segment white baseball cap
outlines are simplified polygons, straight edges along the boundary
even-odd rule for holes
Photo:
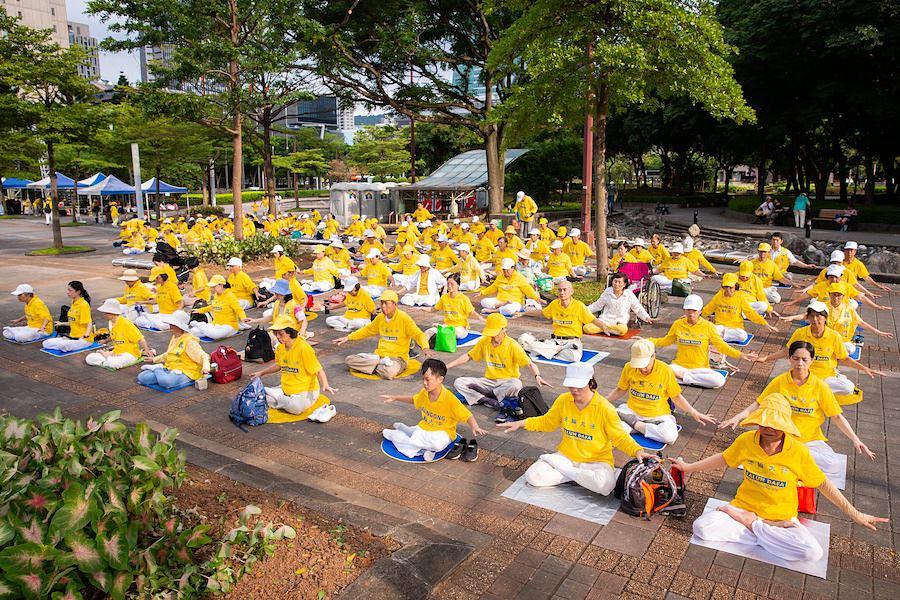
[[[562,241],[557,239],[557,240],[552,241],[550,246],[551,248],[552,249],[561,248],[563,247],[563,243]]]
[[[21,284],[16,287],[16,289],[10,294],[16,296],[23,294],[33,294],[34,290],[32,286],[28,284]]]
[[[699,295],[693,294],[689,294],[685,299],[683,303],[683,310],[701,310],[704,304],[702,299]]]
[[[420,254],[416,261],[416,266],[424,266],[431,267],[430,261],[430,257],[425,254]]]
[[[432,224],[433,223],[429,220],[425,220],[421,225],[425,227],[430,227]]]
[[[655,354],[655,346],[653,342],[648,339],[643,339],[635,342],[631,348],[631,356],[629,364],[632,368],[640,369],[645,368],[650,364]]]
[[[858,249],[858,243],[855,241],[847,241],[844,246],[844,249]]]
[[[693,249],[694,245],[693,238],[689,237],[684,238],[683,246],[685,251],[690,251]]]
[[[470,227],[468,223],[462,223],[460,226],[461,229],[469,229]]]
[[[465,243],[463,243],[458,245],[457,250],[459,252],[463,252],[463,251],[467,252],[471,252],[469,245]]]
[[[336,239],[332,240],[330,246],[336,248],[344,248],[344,246],[341,240],[336,238]]]
[[[832,264],[827,267],[826,272],[826,276],[835,276],[840,277],[843,275],[845,268],[843,265]]]
[[[516,196],[517,200],[521,200],[525,195],[524,191],[518,191]]]
[[[380,256],[380,252],[381,251],[376,248],[371,248],[373,249],[370,249],[366,256],[367,259],[372,259]]]
[[[453,219],[453,224],[460,224],[460,219],[456,218],[458,219]]]
[[[342,282],[345,289],[353,289],[359,283],[359,279],[355,276],[351,275],[343,279]]]
[[[504,258],[501,263],[501,269],[505,270],[513,268],[515,265],[515,261],[511,258]]]
[[[284,249],[282,245],[278,244],[274,246],[270,252],[271,253],[284,253]]]
[[[808,305],[807,309],[819,313],[828,313],[829,311],[828,306],[824,303],[817,300],[813,300]]]
[[[529,235],[540,235],[540,230],[533,228],[529,231]]]
[[[242,267],[243,263],[241,259],[237,257],[231,257],[227,263],[228,268],[229,267],[234,266]]]
[[[363,236],[367,238],[371,237],[375,237],[375,235],[374,231],[370,230],[365,230],[363,234]]]
[[[448,240],[448,239],[446,235],[445,235],[442,234],[437,237],[437,242],[441,243],[449,241]]]
[[[594,375],[593,367],[584,363],[576,362],[567,366],[565,378],[563,382],[563,387],[579,388],[583,388],[587,386]]]
[[[472,217],[472,222],[477,222],[479,221],[479,217],[477,215]]]
[[[646,245],[644,239],[642,238],[636,238],[629,244],[632,246],[639,246],[643,247]]]
[[[830,258],[830,262],[843,262],[845,259],[845,255],[843,251],[839,250],[836,250],[831,253]]]
[[[684,252],[684,248],[682,244],[680,243],[674,243],[671,248],[670,252],[674,254],[674,253],[683,254]]]
[[[572,228],[569,233],[570,237],[579,237],[581,234],[581,230],[577,228]]]
[[[108,314],[121,315],[123,311],[120,303],[115,298],[111,298],[105,300],[102,305],[98,308],[98,312]]]
[[[310,216],[306,213],[302,213],[300,216],[301,219],[308,219],[309,217]]]

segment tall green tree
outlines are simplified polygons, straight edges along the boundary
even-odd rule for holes
[[[451,158],[463,152],[476,149],[483,146],[481,138],[469,129],[458,125],[449,125],[430,123],[424,123],[416,125],[416,151],[417,159],[422,162],[423,174],[427,174],[433,171]]]
[[[504,117],[531,127],[563,123],[582,125],[586,112],[594,116],[593,181],[599,280],[605,280],[608,264],[605,205],[606,185],[606,124],[611,108],[653,102],[653,93],[661,99],[686,96],[718,117],[742,120],[753,119],[753,111],[746,105],[727,59],[733,49],[724,42],[722,27],[715,19],[714,4],[708,1],[650,0],[498,0],[499,9],[522,14],[494,45],[488,65],[502,72],[511,65],[524,65],[525,75],[518,78],[509,100],[499,108]]]
[[[399,176],[408,170],[410,163],[409,140],[409,127],[383,126],[381,127],[368,127],[360,130],[355,137],[353,146],[350,147],[349,156],[351,163],[359,168],[361,172],[379,177]]]

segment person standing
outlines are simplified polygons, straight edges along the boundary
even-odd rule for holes
[[[811,204],[811,200],[805,192],[801,192],[794,200],[793,210],[796,228],[804,228],[805,226],[807,213]]]
[[[523,239],[527,236],[534,218],[538,210],[538,208],[534,200],[523,191],[517,192],[516,201],[514,208],[514,212],[517,220],[520,226],[520,235]]]

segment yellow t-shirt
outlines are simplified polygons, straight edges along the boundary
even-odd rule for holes
[[[227,279],[230,289],[239,300],[244,300],[253,303],[254,299],[253,291],[256,285],[247,273],[243,271],[230,274]]]
[[[561,300],[555,299],[542,310],[542,314],[552,322],[553,335],[564,337],[573,337],[578,338],[582,337],[583,326],[594,321],[594,317],[583,302],[575,299],[571,300],[568,307],[563,306]]]
[[[581,240],[571,243],[565,252],[570,256],[573,266],[584,266],[586,258],[594,255],[594,253],[588,244]]]
[[[503,259],[509,258],[516,262],[518,258],[514,250],[508,247],[504,250],[495,250],[492,255],[491,260],[493,262],[495,271],[499,273],[502,269],[501,266]]]
[[[626,262],[630,262],[649,263],[653,262],[654,257],[648,250],[638,247],[634,247],[627,252],[625,258]]]
[[[171,281],[177,283],[177,276],[173,268],[168,264],[161,265],[155,266],[150,270],[149,280],[155,283],[155,279],[162,273],[166,274],[168,277],[167,281]]]
[[[443,248],[437,248],[431,252],[431,257],[433,266],[441,271],[449,269],[455,265],[458,259],[451,247],[447,246]]]
[[[449,293],[442,294],[435,306],[435,309],[444,311],[444,324],[448,326],[469,328],[469,322],[468,316],[475,310],[469,298],[463,293],[457,292],[456,297],[451,297]]]
[[[120,303],[128,306],[132,306],[139,301],[146,301],[151,299],[153,295],[149,288],[140,281],[136,281],[131,285],[126,285],[126,286],[123,296],[118,297],[117,299]]]
[[[413,275],[418,272],[418,265],[416,264],[419,254],[414,252],[407,256],[402,254],[398,264],[390,266],[394,272],[398,272],[404,275]]]
[[[305,307],[307,306],[307,296],[300,283],[295,276],[288,280],[288,281],[292,299],[296,302],[298,306]]]
[[[753,265],[753,272],[760,280],[764,288],[773,286],[773,280],[780,280],[785,277],[774,261],[767,259],[761,262],[758,258],[751,261]]]
[[[854,257],[854,259],[848,263],[844,261],[845,270],[852,272],[857,279],[864,279],[870,276],[870,274],[867,268],[858,258]]]
[[[732,445],[723,452],[723,457],[730,468],[744,467],[743,480],[731,504],[735,506],[752,512],[761,518],[771,520],[788,520],[796,517],[798,510],[797,481],[808,487],[817,487],[825,481],[825,475],[816,464],[805,445],[790,435],[785,436],[782,450],[772,456],[767,455],[758,443],[758,431],[748,431],[739,436]]]
[[[346,309],[344,316],[347,319],[369,319],[376,309],[374,302],[369,293],[364,289],[360,288],[356,294],[347,293],[344,302]]]
[[[201,376],[204,363],[194,361],[188,353],[188,345],[202,353],[202,348],[200,348],[197,338],[187,332],[176,338],[171,338],[168,345],[165,357],[164,367],[169,370],[179,370],[191,379],[197,381]],[[208,355],[206,355],[203,361],[208,362]]]
[[[690,272],[696,269],[695,263],[683,255],[677,257],[671,257],[662,261],[658,267],[660,274],[664,275],[667,279],[673,280],[680,279],[687,279]]]
[[[239,304],[236,295],[230,290],[226,289],[222,294],[215,296],[209,306],[200,308],[197,312],[203,313],[212,312],[213,323],[217,325],[228,325],[237,330],[240,321],[247,317],[244,310]]]
[[[667,346],[676,343],[677,351],[673,362],[687,369],[702,368],[709,368],[709,344],[713,344],[721,353],[731,357],[740,357],[740,351],[728,345],[717,332],[712,323],[701,317],[696,324],[690,325],[685,316],[673,322],[666,336],[659,338],[649,338],[657,346]]]
[[[485,234],[477,243],[475,249],[475,256],[478,261],[483,263],[492,262],[492,256],[495,248],[494,241]]]
[[[658,264],[672,257],[667,249],[660,243],[655,248],[652,244],[646,249],[653,258],[654,263]]]
[[[389,321],[382,312],[371,322],[362,328],[347,335],[349,340],[359,340],[375,335],[379,336],[378,344],[374,353],[380,357],[399,357],[405,359],[409,357],[410,342],[414,341],[422,348],[428,348],[428,342],[424,334],[409,315],[397,309],[393,317]]]
[[[68,337],[75,339],[84,338],[88,331],[92,323],[91,310],[90,306],[84,298],[78,297],[72,304],[68,312],[68,322],[70,326],[70,332]],[[86,339],[93,340],[93,333]]]
[[[368,285],[383,287],[387,287],[388,283],[388,278],[392,276],[392,271],[386,264],[380,261],[376,264],[367,261],[365,265],[359,271],[360,275],[367,278]]]
[[[540,230],[540,239],[548,245],[557,238],[556,234],[549,226],[545,225],[541,225]]]
[[[509,278],[501,271],[491,285],[483,289],[481,293],[485,298],[495,294],[499,302],[512,302],[524,304],[525,298],[531,298],[539,301],[540,297],[532,286],[521,273],[514,271]]]
[[[535,261],[543,263],[551,253],[551,251],[547,243],[546,243],[539,238],[534,241],[530,241],[526,244],[526,248],[531,251],[531,259]]]
[[[814,346],[815,356],[810,369],[813,374],[823,379],[834,376],[837,369],[837,362],[848,357],[847,351],[843,344],[843,340],[838,332],[826,327],[821,338],[813,337],[809,325],[796,330],[786,345],[788,347],[796,341],[806,341]]]
[[[313,280],[318,282],[325,281],[332,281],[335,277],[339,277],[337,269],[332,260],[327,257],[325,257],[314,260],[310,269],[306,269],[302,272],[313,275]]]
[[[808,295],[829,305],[830,297],[829,288],[832,282],[825,280],[823,281],[817,281],[807,292]],[[854,299],[859,295],[859,291],[854,287],[848,285],[846,288],[846,293],[845,298]]]
[[[209,303],[211,296],[211,291],[208,284],[208,279],[204,270],[198,267],[193,270],[192,279],[192,290],[195,297]]]
[[[345,248],[336,249],[329,247],[330,252],[326,254],[332,261],[337,269],[350,269],[350,265],[351,257],[349,251]]]
[[[571,393],[567,392],[561,395],[555,400],[547,413],[539,417],[532,417],[525,420],[525,429],[531,431],[543,431],[547,432],[562,428],[563,437],[556,450],[576,463],[592,463],[603,462],[613,466],[614,462],[612,451],[613,446],[633,457],[641,447],[624,430],[620,420],[613,406],[595,391],[591,402],[581,411],[577,407]]]
[[[745,294],[735,293],[730,297],[726,296],[721,288],[702,310],[702,316],[707,317],[714,314],[716,324],[729,328],[735,328],[744,329],[744,317],[759,325],[767,325],[766,321],[755,311],[751,308]]]
[[[640,416],[648,418],[653,418],[671,414],[671,410],[668,400],[681,394],[682,389],[678,383],[673,371],[668,365],[657,359],[650,374],[645,376],[641,371],[626,364],[621,373],[618,383],[618,389],[628,392],[627,406]]]
[[[558,253],[560,254],[550,254],[547,258],[546,263],[546,267],[548,275],[554,278],[568,276],[573,268],[573,264],[570,256],[563,252]]]
[[[850,306],[848,302],[842,302],[837,308],[829,303],[829,310],[826,323],[828,327],[838,332],[846,343],[853,340],[860,318],[857,311]]]
[[[279,316],[283,316],[289,318],[293,323],[293,327],[299,331],[301,327],[300,321],[297,319],[296,313],[298,306],[296,302],[292,299],[287,302],[276,300],[272,303],[272,322],[274,323]]]
[[[478,261],[470,254],[465,260],[461,259],[459,261],[451,270],[451,272],[457,272],[460,276],[460,282],[464,283],[482,279],[483,271]]]
[[[296,265],[292,259],[284,255],[276,257],[274,261],[275,273],[275,279],[281,279],[286,272],[292,271],[296,271]]]
[[[428,392],[422,388],[413,398],[415,407],[421,411],[421,419],[417,426],[425,431],[445,431],[452,442],[456,437],[456,428],[458,423],[463,423],[473,416],[470,410],[460,402],[458,398],[445,387],[442,388],[439,398],[435,401],[430,400]]]
[[[156,299],[160,314],[171,314],[179,309],[178,303],[181,302],[183,297],[177,285],[170,280],[166,280],[162,285],[158,285],[156,291]]]
[[[484,377],[490,379],[505,379],[518,378],[520,374],[520,368],[526,366],[530,363],[530,359],[519,343],[507,335],[499,345],[494,345],[491,337],[483,336],[468,354],[471,359],[484,362],[486,366]]]
[[[45,302],[35,295],[29,301],[24,307],[24,311],[28,327],[37,329],[46,321],[44,329],[45,333],[52,333],[53,329],[53,319]]]
[[[110,330],[110,341],[113,353],[117,355],[122,354],[129,354],[138,359],[141,355],[139,343],[144,337],[140,331],[130,320],[123,316],[119,316]]]
[[[289,395],[318,390],[319,386],[316,375],[322,368],[312,347],[305,341],[297,337],[289,349],[286,344],[279,344],[275,351],[275,360],[281,368],[281,387],[284,394]]]
[[[748,302],[765,302],[768,307],[770,306],[765,295],[761,281],[758,277],[751,273],[747,280],[741,280],[739,276],[739,284],[740,288],[737,292],[747,297]]]
[[[830,418],[842,413],[842,409],[828,385],[814,374],[810,374],[806,382],[801,386],[796,385],[789,370],[774,378],[765,388],[759,397],[763,398],[773,393],[783,394],[789,402],[792,410],[792,420],[801,433],[799,440],[804,443],[816,440],[827,441],[821,429],[826,417]]]

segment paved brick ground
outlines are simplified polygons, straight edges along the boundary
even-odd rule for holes
[[[442,582],[418,581],[437,598],[742,598],[756,596],[778,598],[900,598],[895,515],[900,515],[900,496],[887,474],[900,463],[900,433],[885,424],[900,422],[896,388],[900,363],[897,341],[868,337],[862,360],[868,365],[890,371],[889,377],[859,380],[867,399],[844,413],[879,459],[874,463],[855,457],[840,431],[830,440],[835,449],[849,455],[847,494],[859,508],[893,519],[876,533],[860,529],[823,500],[817,519],[831,524],[832,538],[828,578],[824,580],[690,545],[690,525],[709,497],[730,498],[740,479],[736,472],[695,475],[689,480],[688,518],[642,521],[620,514],[603,527],[501,498],[500,494],[542,453],[555,446],[559,434],[492,434],[479,441],[483,453],[475,464],[450,461],[415,467],[388,460],[379,450],[380,430],[398,420],[415,421],[410,407],[382,404],[376,394],[414,392],[418,381],[366,382],[351,377],[342,364],[343,355],[371,347],[367,342],[337,349],[321,318],[313,322],[320,357],[338,394],[338,416],[325,426],[313,423],[267,425],[243,434],[227,422],[227,410],[238,385],[214,386],[202,393],[189,389],[166,395],[135,385],[135,370],[113,373],[84,366],[81,357],[54,359],[32,347],[0,343],[0,383],[6,391],[3,410],[26,417],[59,405],[69,415],[79,417],[119,408],[130,421],[145,420],[178,428],[187,442],[211,455],[230,456],[238,467],[226,472],[269,489],[274,475],[331,494],[324,510],[357,521],[367,516],[372,530],[410,542],[437,534],[471,549]],[[98,301],[120,291],[109,261],[119,254],[107,247],[89,255],[51,259],[24,258],[21,248],[45,245],[48,233],[41,224],[0,220],[0,270],[7,288],[26,280],[37,287],[54,312],[64,300],[64,282],[79,277]],[[736,413],[753,400],[773,373],[784,371],[784,364],[751,365],[741,361],[741,371],[717,392],[686,388],[685,397],[720,419]],[[683,432],[668,452],[693,460],[724,449],[736,435],[702,427],[682,418]],[[628,353],[629,343],[588,337],[587,347],[612,352],[596,369],[603,393],[611,390]],[[783,324],[776,335],[758,331],[751,348],[767,354],[780,349],[790,332]],[[65,231],[83,241],[99,244],[112,236],[109,228],[90,226]],[[863,317],[883,329],[898,332],[893,314],[863,310]],[[512,321],[512,334],[548,329],[539,318],[527,316]],[[19,304],[6,293],[0,295],[0,321],[19,315]],[[397,586],[357,591],[357,597],[399,597]],[[542,364],[542,372],[559,387],[563,369]],[[663,323],[670,323],[679,312],[674,300],[663,310]],[[483,426],[492,425],[493,414],[480,407],[475,410]],[[469,364],[447,378],[480,373],[477,365]],[[320,498],[312,492],[298,494],[298,500],[319,506]],[[147,334],[152,346],[163,348],[167,334]],[[419,325],[428,325],[434,315],[411,310]],[[882,301],[900,308],[896,291]],[[665,328],[661,325],[646,332],[655,336]],[[713,284],[702,285],[707,298]]]

